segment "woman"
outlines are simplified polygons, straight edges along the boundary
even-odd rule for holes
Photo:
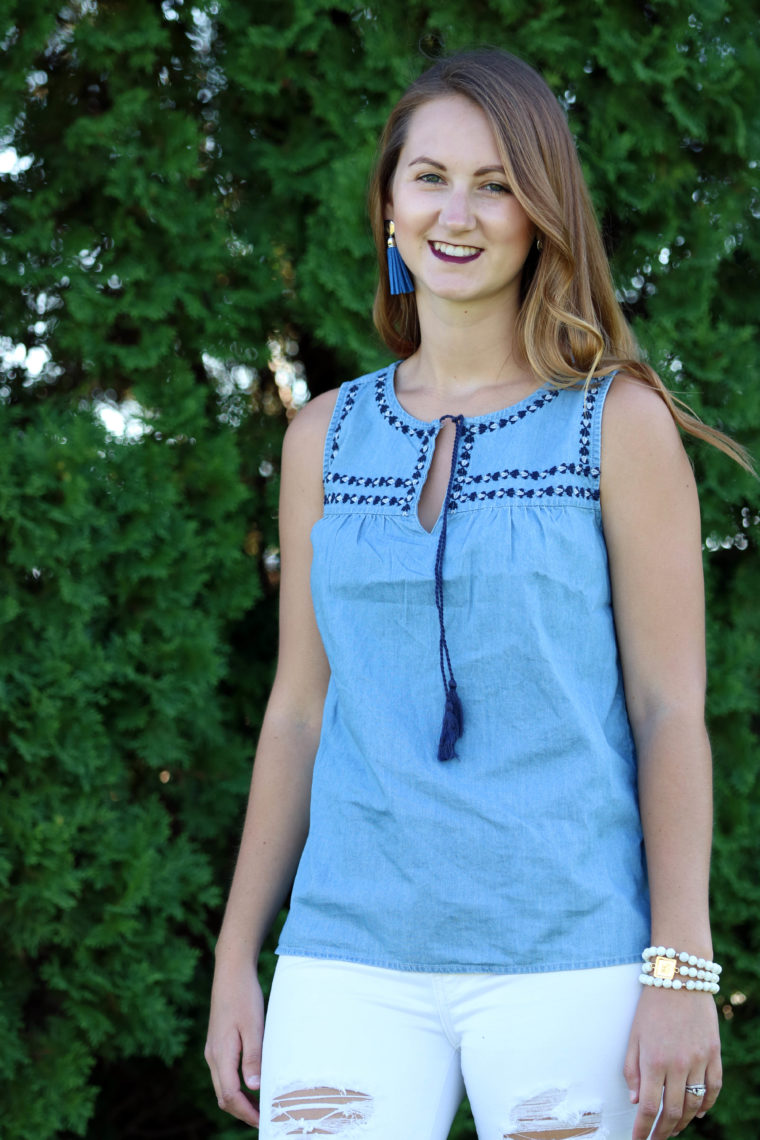
[[[571,137],[557,102],[533,69],[503,52],[481,50],[439,61],[410,87],[395,108],[384,133],[370,201],[381,266],[375,324],[402,362],[312,400],[290,425],[283,449],[281,516],[281,653],[257,753],[243,838],[219,943],[206,1054],[220,1106],[272,1137],[312,1134],[443,1140],[465,1089],[480,1137],[663,1140],[712,1107],[721,1086],[714,967],[707,907],[711,809],[710,753],[704,725],[703,589],[697,495],[677,425],[742,458],[732,443],[680,410],[639,355],[618,306]],[[262,1076],[263,1000],[255,976],[256,955],[298,868],[267,1017]],[[261,1084],[261,1121],[251,1092]]]

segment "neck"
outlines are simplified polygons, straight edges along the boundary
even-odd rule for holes
[[[512,382],[521,387],[530,381],[530,370],[519,357],[515,332],[516,313],[506,313],[503,306],[454,305],[432,301],[423,294],[417,298],[421,335],[420,347],[404,364],[405,381],[411,386],[423,386],[442,395],[455,392],[465,394],[476,389],[509,387]]]

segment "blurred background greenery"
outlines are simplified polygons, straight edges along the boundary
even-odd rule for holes
[[[306,398],[387,360],[369,320],[376,271],[363,201],[377,136],[392,101],[432,56],[484,42],[512,50],[540,68],[567,111],[600,217],[621,300],[650,359],[678,394],[760,456],[758,361],[758,16],[752,0],[591,0],[581,7],[558,0],[368,0],[248,0],[0,0],[0,546],[0,923],[3,970],[0,1015],[0,1129],[6,1140],[177,1138],[231,1140],[245,1129],[218,1111],[202,1057],[213,943],[235,854],[256,734],[273,667],[277,584],[276,495],[279,445],[286,420]],[[714,1112],[693,1131],[716,1140],[756,1140],[760,1106],[760,808],[758,804],[758,488],[724,455],[690,444],[703,495],[705,562],[709,598],[710,726],[716,758],[717,817],[713,884],[716,957],[726,963],[719,1003],[727,1069],[725,1091]],[[475,1137],[465,1106],[451,1138]]]

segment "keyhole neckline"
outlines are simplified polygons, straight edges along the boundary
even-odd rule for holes
[[[437,421],[432,421],[430,436],[434,437],[428,460],[422,472],[422,477],[414,499],[414,515],[419,526],[426,536],[438,534],[445,514],[448,511],[456,467],[459,460],[460,443],[464,421],[464,416],[445,414]],[[430,478],[436,450],[439,445],[439,434],[447,421],[451,421],[454,428],[454,435],[452,441],[452,451],[448,466],[448,473],[443,496],[430,528],[426,526],[420,515],[421,502]]]

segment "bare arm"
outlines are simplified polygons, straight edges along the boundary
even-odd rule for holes
[[[258,1123],[258,1111],[240,1087],[239,1068],[241,1060],[247,1087],[258,1088],[264,1005],[255,975],[257,958],[264,938],[290,886],[308,833],[309,805],[313,764],[318,744],[329,669],[316,624],[310,592],[311,528],[323,513],[322,462],[324,440],[337,393],[329,393],[304,408],[289,427],[283,448],[280,506],[280,541],[281,563],[279,656],[275,680],[264,718],[256,754],[246,817],[234,875],[216,951],[216,965],[206,1054],[220,1106],[250,1124]]]
[[[670,415],[656,392],[621,376],[613,382],[604,413],[602,507],[613,592],[613,603],[628,707],[638,755],[640,805],[652,902],[651,942],[711,958],[712,950],[708,910],[708,890],[712,821],[711,755],[704,720],[705,663],[704,642],[704,604],[698,500],[692,471]],[[644,989],[642,993],[626,1060],[626,1078],[639,1107],[633,1140],[647,1140],[665,1088],[664,1109],[652,1139],[661,1140],[682,1129],[696,1112],[709,1108],[721,1087],[716,1007],[710,994]],[[684,1093],[685,1083],[708,1083],[708,1094],[703,1103]]]

